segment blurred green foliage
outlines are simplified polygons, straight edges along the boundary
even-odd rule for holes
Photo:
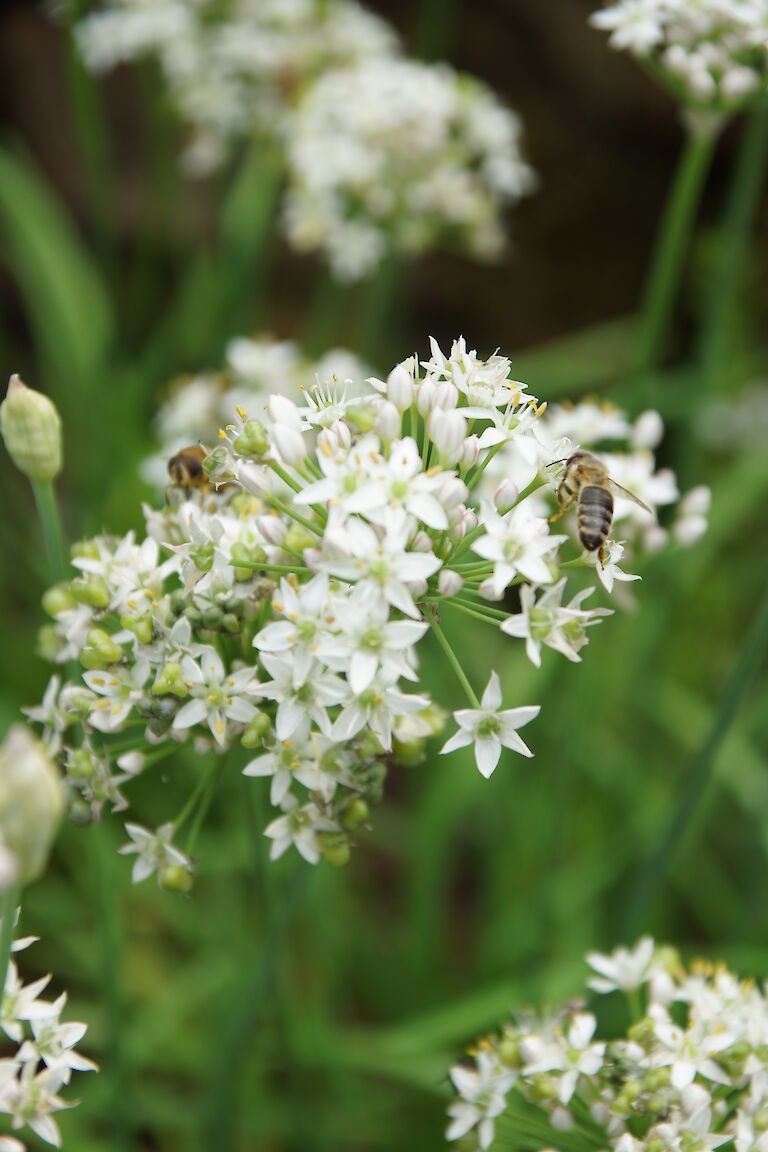
[[[655,404],[669,423],[664,462],[680,470],[683,487],[705,481],[714,490],[710,531],[692,550],[651,560],[636,591],[637,606],[595,632],[579,667],[546,650],[541,672],[531,667],[519,645],[477,646],[470,623],[446,609],[443,622],[477,684],[493,665],[503,674],[505,700],[546,705],[532,732],[536,759],[505,758],[487,783],[466,754],[391,773],[386,801],[346,870],[267,861],[265,789],[240,775],[238,755],[231,755],[198,849],[199,875],[190,898],[161,893],[151,882],[132,889],[118,824],[62,831],[51,872],[28,892],[23,926],[43,938],[26,960],[28,973],[50,969],[70,993],[71,1017],[90,1024],[86,1047],[104,1070],[81,1083],[82,1105],[61,1118],[65,1146],[74,1151],[332,1152],[441,1149],[446,1070],[462,1045],[525,1002],[551,1002],[572,992],[582,974],[582,954],[648,930],[691,951],[724,956],[738,969],[768,975],[768,726],[764,632],[743,656],[765,611],[768,456],[761,445],[718,455],[695,440],[696,417],[707,395],[736,396],[745,380],[768,369],[768,345],[748,318],[758,313],[743,274],[754,215],[763,195],[765,113],[741,136],[751,192],[738,182],[721,231],[694,246],[685,289],[693,330],[677,332],[676,353],[661,372],[630,374],[636,321],[627,317],[514,354],[513,369],[541,399],[597,392],[635,412]],[[103,199],[85,235],[27,153],[7,143],[0,151],[1,258],[17,302],[0,326],[3,363],[55,398],[65,420],[67,465],[59,490],[69,539],[105,527],[121,532],[141,522],[136,462],[146,453],[159,388],[172,373],[216,363],[229,336],[279,322],[267,292],[278,165],[258,152],[245,156],[222,195],[216,232],[165,268],[152,248],[150,226],[131,252],[121,252],[109,230],[107,158],[97,145],[107,135],[93,88],[76,75],[72,90],[91,190]],[[49,672],[33,654],[46,568],[30,494],[3,458],[0,469],[3,516],[0,730],[41,693]],[[399,270],[389,267],[358,296],[331,289],[322,275],[303,331],[319,349],[343,337],[385,369],[413,349],[402,343],[407,296],[396,290]],[[184,751],[132,788],[134,819],[154,826],[177,811],[200,767]],[[184,196],[183,186],[167,164],[158,164],[146,222]],[[435,696],[460,704],[460,693],[437,649],[426,652]],[[166,124],[158,112],[156,150],[168,145]],[[718,305],[722,269],[730,279],[730,294]],[[729,722],[709,755],[708,740]]]

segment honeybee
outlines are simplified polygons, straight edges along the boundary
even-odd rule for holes
[[[208,450],[201,443],[180,449],[168,462],[168,472],[174,485],[181,488],[205,490],[213,487],[203,467],[203,462],[208,454]]]
[[[613,493],[629,499],[653,515],[652,509],[637,497],[611,479],[605,466],[597,457],[587,451],[580,450],[567,458],[562,479],[556,493],[560,509],[552,519],[560,519],[576,501],[579,541],[588,552],[598,551],[598,559],[603,566],[605,557],[605,545],[613,519],[614,508]]]

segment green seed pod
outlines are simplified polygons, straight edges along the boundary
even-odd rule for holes
[[[62,582],[47,589],[42,598],[42,606],[47,615],[56,618],[60,613],[72,609],[77,602],[71,592],[69,583]]]
[[[8,452],[17,468],[33,481],[49,481],[55,478],[61,470],[63,460],[61,422],[57,409],[48,397],[27,387],[15,374],[10,380],[6,397],[0,407],[0,431]]]
[[[188,692],[184,679],[180,663],[171,660],[160,669],[152,688],[152,693],[156,696],[171,694],[181,698],[186,696]]]
[[[93,821],[93,814],[90,806],[81,796],[76,796],[70,802],[66,814],[66,819],[72,824],[77,827],[88,827]]]
[[[521,1063],[520,1056],[520,1042],[517,1037],[510,1035],[505,1035],[500,1042],[498,1048],[499,1056],[502,1062],[508,1066],[513,1067],[519,1067]]]
[[[79,748],[72,753],[68,767],[68,775],[80,778],[88,778],[94,775],[95,769],[91,753],[85,748]]]
[[[104,609],[108,607],[110,600],[109,588],[102,577],[94,575],[89,575],[77,578],[70,583],[69,588],[70,593],[76,602],[88,605],[97,609]]]
[[[261,746],[266,737],[271,733],[272,727],[269,717],[263,712],[257,711],[250,721],[241,738],[241,743],[244,748],[251,749]]]
[[[37,632],[35,652],[39,658],[48,663],[56,663],[65,642],[61,636],[56,632],[54,625],[44,625]]]
[[[349,843],[345,834],[341,832],[319,832],[316,837],[323,857],[333,867],[343,867],[349,862],[350,854]]]
[[[426,742],[422,739],[403,742],[393,738],[392,755],[396,763],[407,768],[415,767],[424,762]]]
[[[362,797],[355,797],[346,803],[340,814],[341,823],[345,830],[352,832],[367,822],[370,814],[370,810],[368,805]]]
[[[373,427],[375,420],[376,413],[372,406],[364,405],[354,405],[346,408],[345,418],[356,426],[360,431],[365,432],[370,431]]]
[[[80,656],[80,662],[87,670],[104,669],[122,660],[123,652],[120,646],[115,643],[107,632],[101,629],[91,629],[87,636],[86,646]]]
[[[139,616],[126,614],[122,615],[120,619],[122,628],[133,632],[141,644],[149,644],[152,640],[154,624],[151,612],[146,612]]]
[[[239,455],[259,458],[265,454],[269,446],[268,438],[263,425],[256,419],[248,419],[244,424],[242,432],[233,442],[234,451]]]
[[[94,540],[86,539],[74,542],[70,547],[70,556],[72,560],[85,558],[99,560],[99,552],[97,543]]]
[[[285,534],[284,543],[287,550],[300,554],[306,549],[315,546],[317,538],[314,535],[300,525],[296,524],[292,524]]]
[[[160,887],[167,891],[181,892],[185,894],[191,892],[193,885],[193,877],[189,869],[180,864],[172,864],[162,868],[159,874]]]
[[[25,884],[37,878],[44,871],[52,843],[63,815],[64,801],[60,777],[42,746],[22,724],[12,725],[0,748],[0,841],[11,857],[17,883]]]

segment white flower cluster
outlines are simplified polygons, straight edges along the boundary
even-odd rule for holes
[[[599,1034],[596,1016],[581,1002],[573,1001],[550,1016],[527,1015],[505,1026],[500,1033],[481,1039],[472,1051],[472,1066],[454,1066],[450,1075],[459,1098],[449,1108],[448,1140],[459,1140],[466,1150],[490,1148],[497,1133],[516,1147],[515,1135],[527,1147],[625,1152],[705,1152],[731,1142],[738,1152],[755,1152],[765,1147],[768,1128],[768,998],[753,980],[740,980],[723,966],[696,961],[687,971],[672,948],[655,948],[651,937],[644,937],[631,951],[620,947],[612,955],[590,954],[586,959],[596,973],[587,986],[598,995],[618,991],[626,995],[631,1022],[624,1034]]]
[[[472,744],[482,775],[491,775],[504,747],[530,755],[517,730],[536,716],[537,705],[503,710],[499,677],[493,671],[480,701],[441,627],[441,613],[453,610],[523,641],[536,666],[546,646],[577,662],[591,628],[608,610],[583,606],[595,583],[638,578],[620,570],[622,542],[608,543],[604,566],[549,526],[559,463],[569,450],[565,426],[594,441],[625,436],[644,445],[661,434],[658,416],[646,414],[631,426],[620,413],[591,405],[549,412],[510,375],[510,361],[496,354],[484,362],[459,339],[446,357],[433,340],[430,360],[407,359],[383,381],[371,378],[350,398],[340,382],[316,383],[299,406],[286,395],[272,394],[260,420],[241,407],[203,463],[211,487],[170,488],[165,508],[146,509],[147,539],[97,537],[72,549],[77,577],[48,591],[43,605],[55,622],[42,632],[42,650],[61,664],[78,660],[86,672],[69,684],[53,678],[42,705],[28,712],[64,769],[73,818],[98,818],[105,805],[125,809],[124,784],[192,736],[197,751],[219,753],[237,744],[255,752],[244,773],[271,778],[271,801],[281,812],[266,830],[276,857],[293,843],[306,860],[346,861],[349,833],[367,821],[370,805],[379,801],[387,765],[393,760],[417,763],[425,740],[443,727],[441,714],[419,683],[416,647],[430,629],[451,663],[470,706],[454,713],[458,728],[442,751]],[[174,848],[173,837],[209,801],[218,759],[214,754],[179,818],[154,832],[129,824],[136,880],[156,872],[165,887],[189,887],[191,842]],[[675,499],[674,478],[656,470],[646,446],[609,456],[625,483],[655,508]],[[622,534],[641,548],[655,517],[630,504],[616,513]],[[580,583],[569,600],[564,593],[570,576]]]
[[[60,1090],[69,1084],[72,1072],[96,1071],[96,1065],[74,1049],[86,1032],[86,1024],[61,1021],[68,996],[64,992],[52,1002],[40,1000],[40,996],[51,980],[48,975],[25,985],[12,958],[8,961],[0,1013],[0,1028],[17,1049],[0,1060],[0,1114],[10,1116],[13,1131],[27,1127],[42,1140],[57,1147],[61,1146],[61,1134],[54,1117],[55,1112],[74,1106],[59,1097]],[[0,1136],[0,1151],[5,1152],[24,1152],[24,1146],[12,1136]],[[16,939],[11,946],[12,953],[17,953],[35,942],[36,936]]]
[[[189,128],[192,136],[183,161],[190,174],[204,175],[224,163],[235,141],[259,133],[268,135],[285,130],[292,109],[312,79],[331,68],[343,67],[363,58],[392,54],[397,48],[397,37],[387,23],[350,0],[238,0],[222,6],[214,0],[108,0],[76,25],[76,37],[87,68],[102,72],[122,63],[148,58],[157,60],[180,118]]]
[[[226,350],[226,365],[222,372],[210,372],[182,378],[173,382],[155,420],[154,428],[158,443],[157,450],[143,462],[141,470],[144,479],[159,489],[168,483],[168,460],[179,450],[196,443],[211,444],[217,440],[219,427],[228,422],[239,405],[249,411],[261,411],[271,393],[279,393],[294,397],[326,380],[344,381],[349,396],[357,395],[371,369],[347,349],[331,349],[315,360],[307,359],[294,342],[261,336],[231,339]]]
[[[735,111],[765,89],[768,78],[768,2],[764,0],[618,0],[592,15],[591,24],[610,33],[610,44],[617,49],[628,50],[652,66],[685,106],[725,113]]]
[[[76,35],[86,65],[100,71],[127,60],[156,57],[180,117],[192,130],[184,161],[190,173],[206,174],[223,164],[235,141],[258,134],[285,154],[287,190],[283,215],[289,242],[300,251],[322,251],[337,278],[353,281],[369,273],[388,252],[416,254],[443,241],[484,260],[498,255],[503,246],[502,211],[534,187],[533,173],[521,156],[519,120],[480,81],[456,73],[447,66],[428,65],[401,57],[396,36],[386,23],[349,0],[238,0],[225,6],[210,0],[110,0],[77,24]]]
[[[410,60],[381,58],[359,61],[355,66],[326,74],[316,84],[296,112],[288,142],[289,186],[284,210],[289,240],[299,250],[323,250],[336,277],[350,281],[366,275],[389,250],[416,255],[444,240],[484,260],[498,255],[504,244],[501,210],[532,190],[535,176],[520,154],[520,122],[482,83],[456,73],[446,65],[429,65]]]

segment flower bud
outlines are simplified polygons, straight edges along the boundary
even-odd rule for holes
[[[432,380],[426,379],[419,384],[417,393],[416,402],[419,413],[425,418],[427,417],[432,408],[436,389],[436,386]]]
[[[452,411],[458,406],[459,392],[455,385],[450,381],[444,381],[436,386],[432,404],[433,409],[439,408],[444,411]]]
[[[42,747],[22,724],[11,727],[0,748],[0,842],[12,859],[14,874],[10,882],[26,884],[37,878],[44,870],[52,843],[63,814],[63,793],[59,776]]]
[[[458,459],[467,431],[466,419],[458,412],[435,407],[429,417],[428,422],[428,429],[429,435],[438,450],[442,461],[447,464],[454,464]]]
[[[421,528],[414,536],[411,542],[411,549],[416,552],[425,553],[430,553],[433,548],[433,542],[429,535]]]
[[[462,480],[455,476],[448,476],[440,486],[438,499],[446,511],[451,511],[459,507],[468,496],[468,489]]]
[[[62,466],[62,444],[61,421],[56,407],[48,397],[27,387],[15,374],[10,380],[6,398],[0,406],[0,431],[8,452],[17,468],[34,481],[49,481],[59,474]]]
[[[235,578],[239,581],[249,580],[254,574],[254,565],[265,562],[267,557],[264,549],[258,546],[250,546],[244,542],[235,541],[230,550],[230,560],[235,570]],[[248,566],[240,566],[244,564]]]
[[[376,413],[373,405],[354,405],[347,408],[345,415],[361,432],[366,432],[371,430],[374,424]]]
[[[479,438],[475,435],[471,435],[466,437],[462,446],[458,461],[460,467],[465,471],[474,465],[477,460],[479,453]]]
[[[401,428],[401,418],[400,413],[395,405],[388,401],[383,401],[377,407],[374,429],[383,441],[390,442],[400,435]]]
[[[256,523],[256,527],[260,535],[270,544],[281,547],[287,530],[284,522],[275,514],[267,514],[257,518]]]
[[[710,488],[704,485],[699,485],[689,490],[683,497],[680,502],[679,509],[680,513],[686,516],[706,516],[709,512],[711,504],[711,492]]]
[[[410,407],[413,397],[413,381],[412,377],[403,364],[398,364],[390,373],[387,379],[387,394],[389,399],[401,413]]]
[[[518,500],[519,494],[519,488],[508,478],[504,478],[496,489],[493,497],[495,506],[498,512],[502,515],[511,510]]]
[[[635,449],[654,449],[662,439],[664,432],[664,427],[662,418],[656,410],[648,410],[640,414],[633,426],[630,438],[631,446]]]
[[[308,548],[312,547],[317,541],[317,537],[299,524],[292,524],[286,531],[283,543],[286,550],[296,553],[300,555]]]
[[[306,454],[306,450],[301,432],[285,425],[275,425],[272,430],[273,442],[282,461],[287,464],[295,467],[302,463]]]
[[[368,804],[362,797],[356,796],[349,800],[342,809],[340,816],[341,822],[346,831],[353,831],[365,824],[369,817],[370,812]]]
[[[115,643],[107,632],[101,629],[91,629],[88,633],[85,647],[80,655],[80,662],[87,670],[104,669],[120,661],[124,655],[120,646]]]
[[[72,581],[69,586],[69,592],[77,602],[98,609],[107,608],[110,602],[110,593],[106,582],[102,577],[94,575],[82,576]]]
[[[463,586],[464,580],[457,572],[444,568],[439,572],[438,579],[438,590],[442,596],[451,597],[457,594]]]
[[[152,613],[148,611],[140,615],[123,614],[120,618],[121,627],[133,633],[141,644],[150,644],[153,634],[153,620]]]

